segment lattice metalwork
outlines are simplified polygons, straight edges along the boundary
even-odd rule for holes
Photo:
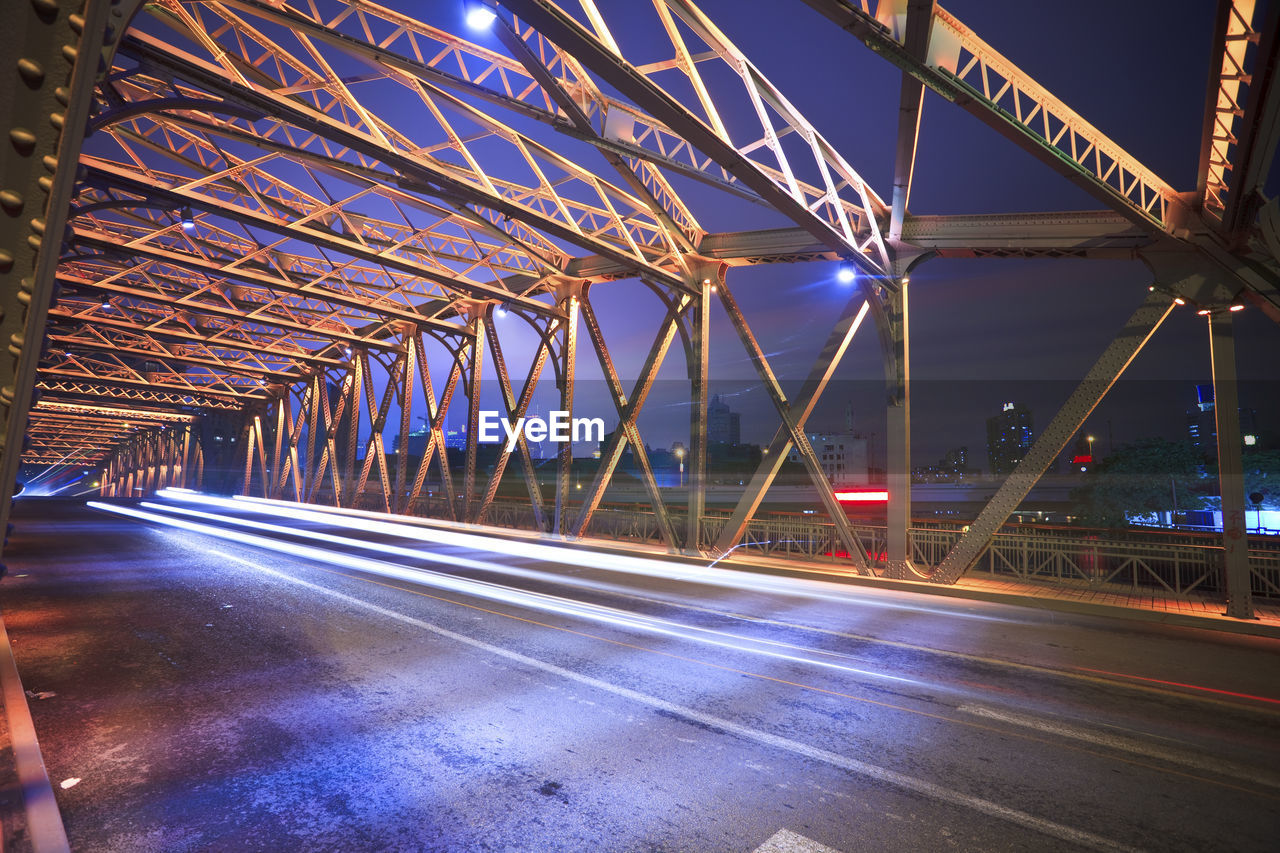
[[[725,552],[742,541],[782,459],[795,447],[832,522],[828,548],[862,572],[886,562],[895,573],[928,572],[909,537],[910,389],[907,273],[928,257],[1142,257],[1160,274],[1141,314],[1166,315],[1175,299],[1214,313],[1249,297],[1280,318],[1280,267],[1255,219],[1276,139],[1275,6],[1237,0],[1220,3],[1198,188],[1180,193],[933,0],[804,0],[901,70],[893,181],[887,203],[786,95],[692,0],[658,0],[621,9],[594,0],[485,2],[495,17],[483,37],[464,29],[459,5],[394,7],[364,0],[160,0],[89,4],[80,18],[46,0],[19,12],[102,60],[99,69],[76,64],[58,125],[70,136],[55,155],[49,139],[31,142],[54,177],[38,179],[54,212],[0,246],[6,312],[20,305],[29,329],[5,325],[16,368],[6,376],[6,476],[12,478],[23,431],[30,465],[94,464],[104,471],[103,494],[123,496],[193,479],[259,495],[484,522],[510,518],[557,535],[592,536],[624,517],[602,503],[623,454],[630,451],[649,506],[644,532],[675,550]],[[908,209],[924,85],[945,96],[1094,195],[1106,211],[967,216],[922,216]],[[862,324],[879,336],[887,383],[892,527],[881,544],[849,526],[804,432],[806,422]],[[799,394],[787,396],[733,291],[735,266],[839,260],[859,270],[859,285]],[[727,315],[780,419],[770,450],[730,517],[704,517],[711,312]],[[483,454],[476,439],[482,395],[493,380],[503,416],[526,417],[540,382],[572,413],[580,340],[600,366],[617,420],[593,478],[577,481],[571,449],[540,460],[523,439]],[[683,357],[690,385],[688,484],[677,507],[648,460],[639,416],[671,351]],[[624,287],[662,307],[641,358],[613,346],[592,296],[596,287]],[[1107,351],[1035,455],[1046,460],[1135,355],[1156,320]],[[1039,471],[1019,471],[969,535],[951,541],[933,578],[948,581],[969,568]],[[770,209],[775,227],[749,232],[710,232],[706,202]],[[12,141],[47,117],[13,90],[5,96]],[[512,323],[534,339],[532,353],[511,361]],[[22,240],[40,265],[20,267],[14,249]],[[642,18],[648,42],[618,29]],[[528,508],[512,515],[513,490]]]

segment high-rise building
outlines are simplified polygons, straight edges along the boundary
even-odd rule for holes
[[[999,415],[987,419],[987,451],[992,474],[1005,475],[1011,472],[1030,450],[1033,436],[1032,412],[1024,406],[1013,402],[1005,402]]]
[[[719,395],[715,395],[708,406],[707,417],[708,441],[712,443],[720,443],[735,446],[740,443],[740,415],[730,410],[729,406],[721,401]]]
[[[1197,403],[1196,408],[1187,411],[1186,417],[1188,438],[1193,448],[1199,452],[1211,457],[1217,457],[1216,413],[1214,399],[1214,390],[1212,385],[1196,385]],[[1238,409],[1240,429],[1243,443],[1249,447],[1257,443],[1257,419],[1256,410],[1242,407]]]

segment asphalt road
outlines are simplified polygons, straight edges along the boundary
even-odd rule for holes
[[[0,602],[73,849],[83,851],[654,851],[1075,850],[1275,850],[1280,842],[1280,641],[794,579],[572,552],[567,564],[508,541],[493,543],[427,527],[351,530],[341,518],[288,518],[280,508],[169,504],[214,516],[163,514],[231,537],[111,515],[64,502],[19,501]]]

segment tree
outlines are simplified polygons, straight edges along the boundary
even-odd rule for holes
[[[1206,508],[1203,492],[1206,481],[1199,458],[1187,444],[1150,437],[1127,444],[1101,461],[1085,475],[1085,483],[1071,493],[1077,514],[1083,523],[1093,526],[1120,527],[1128,525],[1128,516],[1151,514],[1175,509],[1184,510]]]
[[[1262,505],[1273,507],[1280,503],[1280,451],[1247,449],[1243,455],[1243,464],[1246,498],[1256,493],[1263,496]],[[1246,507],[1251,509],[1255,506],[1250,499]]]

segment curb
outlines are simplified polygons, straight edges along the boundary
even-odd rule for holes
[[[27,825],[27,833],[34,853],[69,853],[69,845],[55,795],[43,759],[7,632],[0,615],[0,684],[18,778],[22,793]]]

